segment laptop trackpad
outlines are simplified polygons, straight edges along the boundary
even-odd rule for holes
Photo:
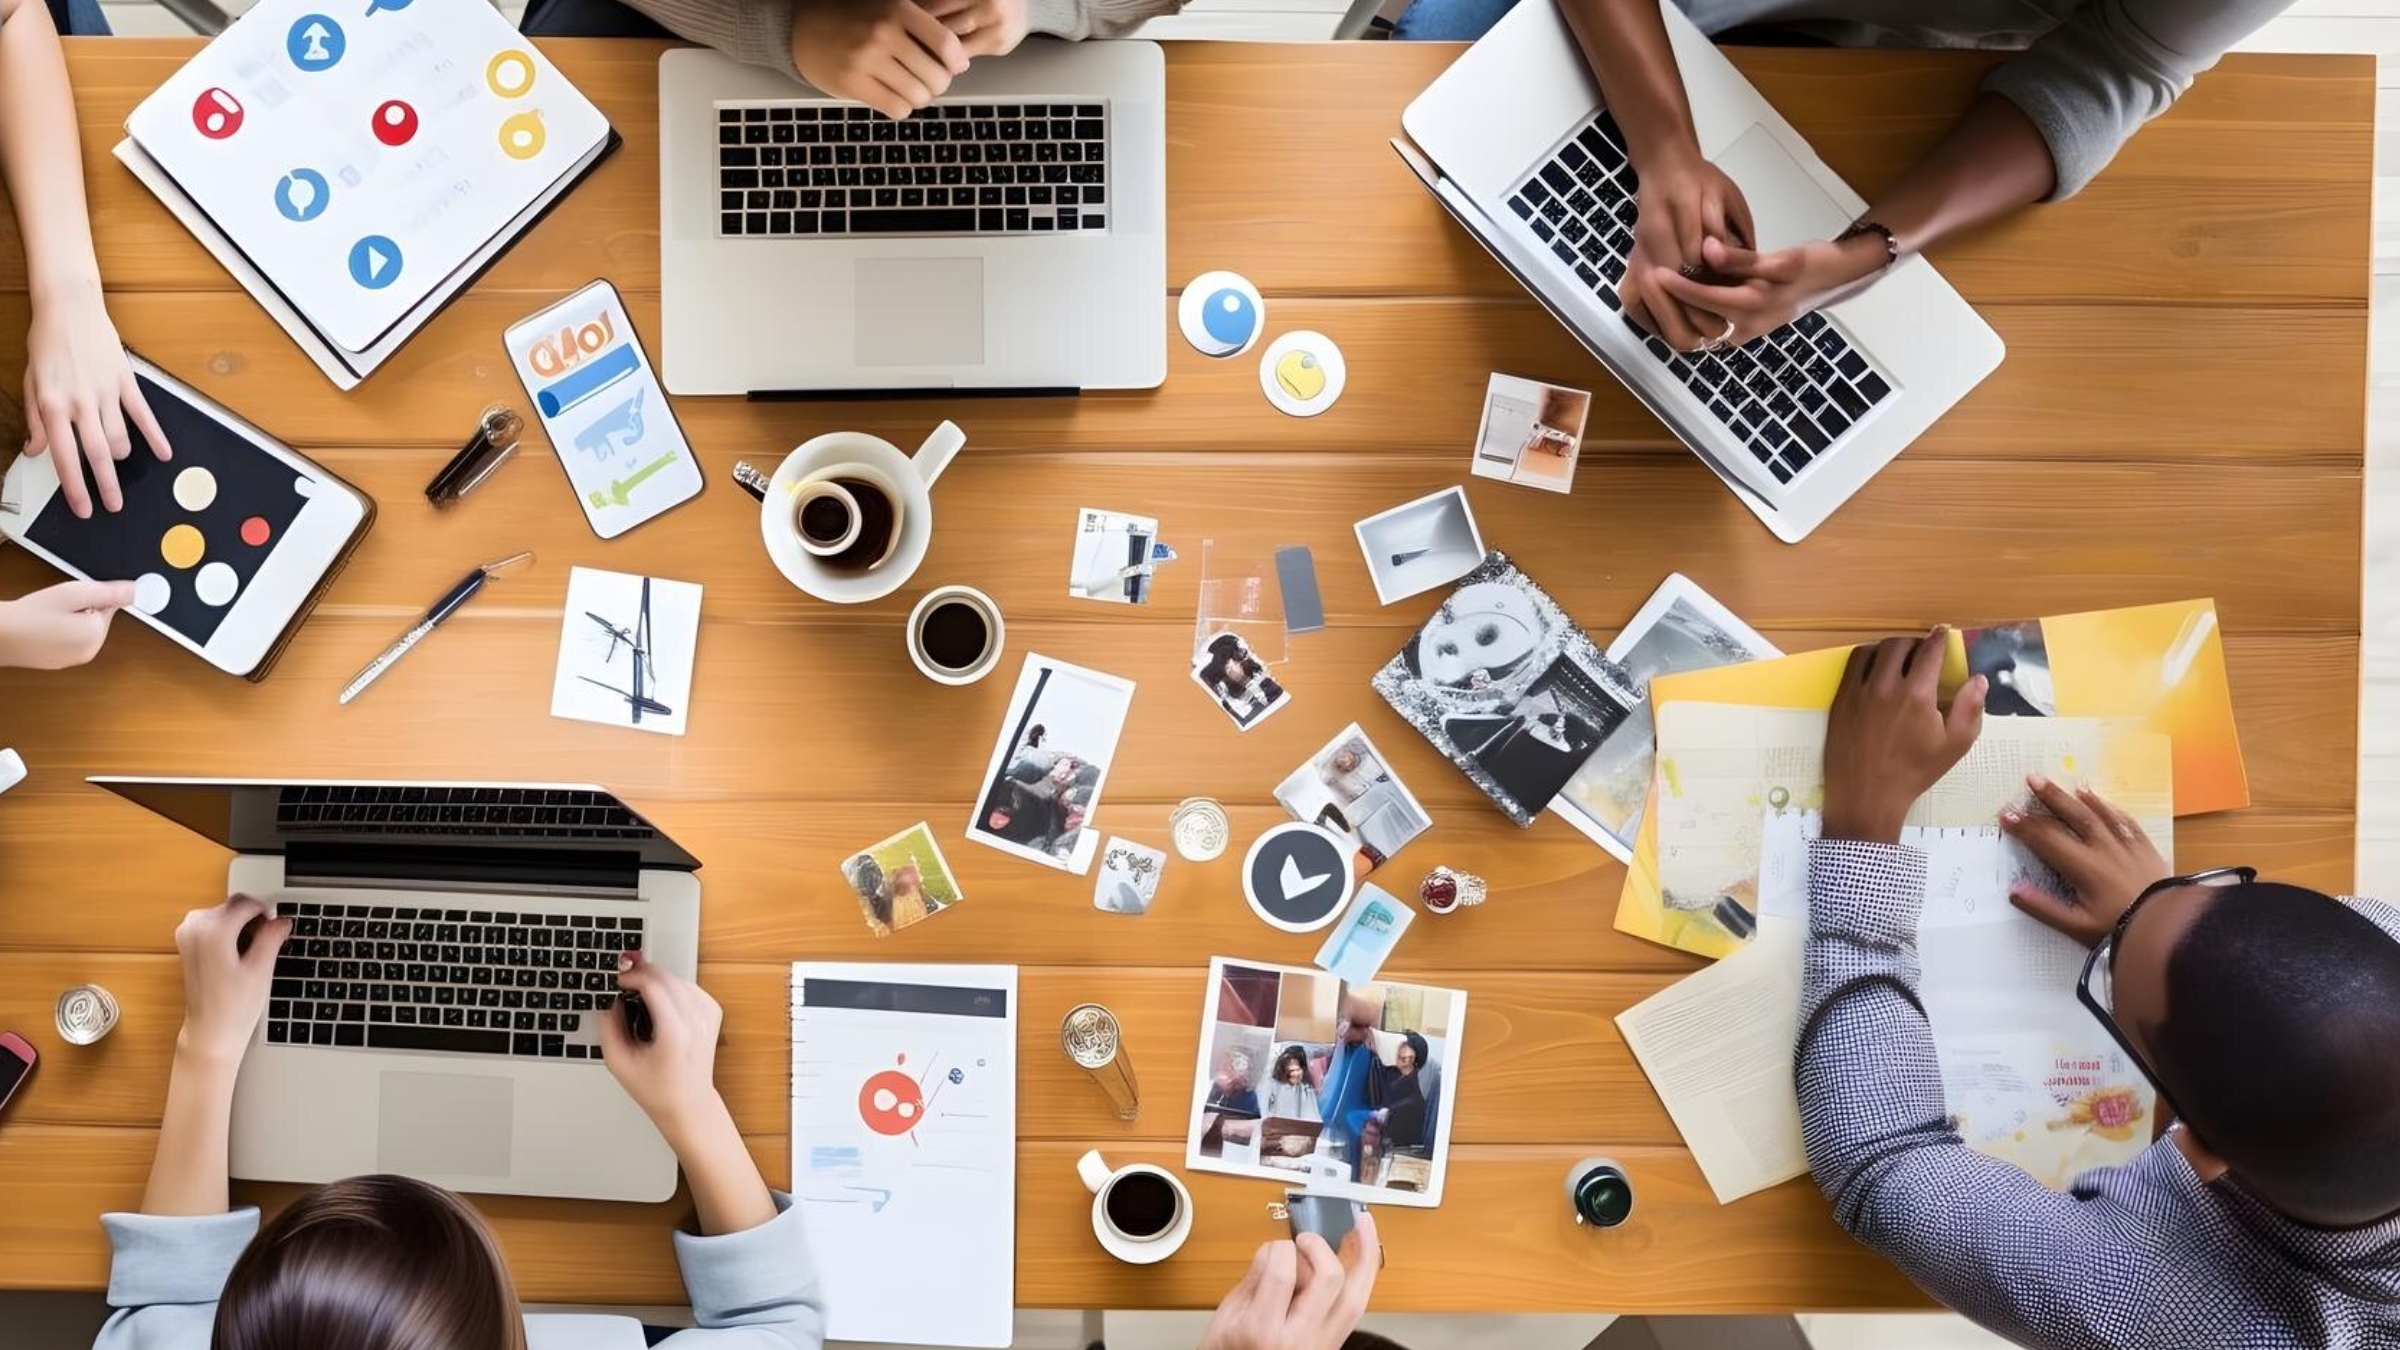
[[[387,1072],[380,1074],[378,1168],[384,1172],[412,1176],[507,1176],[511,1168],[514,1083],[510,1079],[469,1075]]]
[[[1850,224],[1849,216],[1786,151],[1764,124],[1754,124],[1739,139],[1711,158],[1741,189],[1750,208],[1762,251],[1788,247],[1808,240],[1829,238]]]
[[[984,284],[981,257],[917,259],[870,259],[858,261],[854,275],[856,361],[863,366],[975,366],[984,363]]]

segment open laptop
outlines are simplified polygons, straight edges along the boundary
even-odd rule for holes
[[[1077,44],[1034,38],[1006,57],[977,60],[936,103],[899,122],[708,50],[676,49],[661,57],[661,233],[665,386],[676,394],[900,393],[956,389],[1029,394],[1159,386],[1165,374],[1164,60],[1156,44],[1132,40]]]
[[[2002,341],[1927,262],[1907,257],[1869,285],[1721,357],[1678,354],[1624,317],[1616,292],[1631,245],[1638,181],[1602,92],[1554,0],[1524,0],[1408,106],[1395,147],[1447,209],[1688,446],[1785,542],[1799,542],[2000,363]],[[1739,185],[1751,209],[1762,250],[1834,236],[1868,208],[1672,2],[1661,5],[1703,153]]]
[[[601,1062],[596,1019],[613,1002],[618,953],[629,948],[686,979],[696,971],[699,862],[606,791],[590,786],[93,777],[90,781],[234,851],[228,890],[266,900],[295,925],[278,959],[269,1007],[239,1072],[232,1117],[231,1174],[246,1179],[313,1183],[377,1172],[405,1174],[462,1191],[654,1202],[674,1193],[677,1165],[671,1150]]]

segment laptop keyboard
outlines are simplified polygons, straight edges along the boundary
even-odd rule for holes
[[[851,235],[1012,235],[1105,230],[1108,222],[1107,103],[937,102],[898,122],[864,107],[823,100],[718,103],[718,199],[720,236],[791,238]]]
[[[491,836],[625,840],[655,839],[655,831],[606,793],[573,789],[414,786],[320,785],[283,787],[277,797],[277,826],[285,832],[323,831],[348,835],[373,834]]]
[[[564,1060],[601,1060],[596,1023],[586,1026],[585,1015],[605,1012],[615,999],[618,953],[643,947],[641,918],[302,902],[278,906],[295,924],[276,962],[266,1023],[268,1044],[416,1050]]]
[[[1718,355],[1679,353],[1626,317],[1650,355],[1697,397],[1716,419],[1781,483],[1789,483],[1894,392],[1886,377],[1822,313],[1810,312],[1763,336]],[[1605,109],[1570,136],[1549,160],[1537,166],[1508,198],[1510,207],[1567,268],[1612,311],[1623,311],[1617,291],[1632,247],[1639,180],[1614,119]]]

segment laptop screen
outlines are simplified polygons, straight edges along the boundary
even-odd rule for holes
[[[553,859],[560,863],[607,864],[693,870],[700,862],[605,789],[579,785],[223,780],[94,777],[90,781],[241,854],[287,854],[300,850],[320,857],[349,852],[387,857]]]

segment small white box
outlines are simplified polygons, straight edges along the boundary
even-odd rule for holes
[[[1388,605],[1455,580],[1473,570],[1484,559],[1484,545],[1463,486],[1453,486],[1358,521],[1354,528],[1380,603]]]

